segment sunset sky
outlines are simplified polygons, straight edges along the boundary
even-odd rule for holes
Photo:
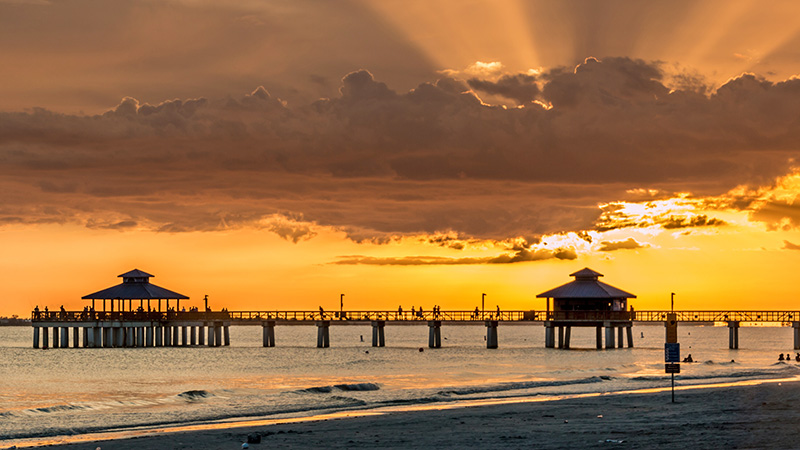
[[[4,285],[0,314],[27,316],[34,305],[80,309],[86,304],[80,297],[120,282],[116,276],[135,267],[155,275],[154,283],[190,296],[198,306],[207,293],[212,307],[237,310],[338,308],[339,294],[345,293],[345,309],[474,308],[486,292],[488,308],[545,309],[537,294],[571,280],[568,274],[587,266],[606,275],[602,280],[639,296],[631,302],[638,310],[668,308],[672,291],[679,309],[800,309],[800,162],[800,2],[737,1],[309,0],[160,0],[156,1],[0,0],[0,271]]]

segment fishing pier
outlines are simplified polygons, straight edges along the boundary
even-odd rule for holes
[[[623,348],[623,338],[627,337],[627,347],[633,347],[632,328],[634,322],[666,322],[671,319],[681,323],[726,323],[729,329],[729,349],[737,349],[740,324],[744,322],[792,324],[795,350],[800,350],[800,311],[669,311],[659,310],[635,311],[627,306],[627,299],[636,296],[598,281],[601,274],[585,268],[571,275],[576,280],[538,295],[547,299],[547,310],[457,310],[333,311],[290,311],[282,310],[260,311],[211,311],[206,304],[203,309],[180,307],[180,301],[189,298],[148,282],[153,275],[137,270],[120,275],[124,283],[82,297],[93,302],[81,311],[36,309],[32,312],[33,348],[139,348],[156,347],[229,346],[231,326],[258,326],[262,328],[263,347],[276,347],[276,329],[280,326],[317,326],[317,348],[330,348],[330,326],[371,324],[373,347],[385,347],[385,329],[387,325],[428,325],[428,348],[442,347],[441,330],[443,326],[485,326],[487,348],[499,348],[499,324],[542,325],[545,330],[545,348],[570,349],[571,328],[576,327],[594,327],[596,331],[596,348]]]

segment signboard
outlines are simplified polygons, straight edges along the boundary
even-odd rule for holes
[[[672,374],[680,373],[680,364],[678,363],[666,363],[665,366],[665,373]]]
[[[680,362],[680,343],[665,343],[665,363],[676,363]]]
[[[665,322],[666,332],[666,343],[678,343],[677,334],[677,315],[674,313],[668,313],[667,318]]]

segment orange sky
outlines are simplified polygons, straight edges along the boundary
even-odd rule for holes
[[[27,315],[34,305],[81,309],[81,296],[118,283],[117,275],[136,267],[155,275],[154,283],[227,309],[336,309],[341,292],[349,309],[431,307],[473,309],[485,291],[488,303],[507,309],[544,309],[538,293],[568,281],[568,274],[586,266],[605,274],[604,281],[638,295],[636,309],[666,308],[672,291],[680,308],[796,309],[793,279],[800,252],[800,180],[796,162],[800,154],[800,6],[796,2],[714,1],[658,2],[618,1],[477,1],[224,2],[195,0],[107,2],[0,1],[0,106],[0,268],[6,288],[0,315]]]

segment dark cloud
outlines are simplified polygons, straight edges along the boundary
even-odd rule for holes
[[[784,240],[784,245],[783,249],[792,250],[800,250],[800,245],[795,244],[790,242],[786,240]]]
[[[473,238],[502,240],[572,230],[649,226],[644,220],[605,207],[599,220],[597,205],[639,196],[636,192],[694,191],[703,194],[719,194],[741,184],[757,184],[788,172],[791,158],[799,158],[800,79],[771,82],[749,74],[734,78],[715,91],[701,89],[699,77],[682,78],[674,85],[659,63],[623,58],[589,59],[576,68],[552,68],[537,75],[509,73],[493,80],[444,78],[398,93],[364,69],[344,75],[338,96],[294,106],[258,87],[249,94],[221,99],[174,99],[151,105],[128,97],[103,115],[91,116],[61,114],[41,109],[0,114],[0,190],[5,193],[0,220],[33,223],[134,224],[138,227],[169,232],[261,226],[295,242],[314,235],[306,223],[338,228],[356,240],[385,242],[395,236],[451,234],[458,237],[431,243],[461,249]],[[667,229],[723,225],[718,218],[700,215],[676,215],[651,221]],[[761,208],[754,218],[775,221],[780,217],[795,218],[794,205],[776,203]],[[508,108],[484,104],[470,88],[518,100],[524,107]],[[525,249],[507,255],[508,262],[539,257]],[[304,220],[263,225],[277,214]]]
[[[788,201],[781,201],[774,200],[752,205],[751,219],[766,223],[771,230],[782,228],[786,229],[797,228],[800,224],[800,201],[796,200]]]
[[[645,244],[641,244],[633,238],[627,238],[629,239],[618,241],[601,241],[599,251],[607,252],[621,250],[637,249],[649,247]]]
[[[454,258],[430,256],[389,257],[383,258],[357,255],[353,256],[344,256],[332,264],[345,265],[384,265],[407,266],[432,265],[465,265],[488,264],[510,264],[523,262],[540,261],[552,259],[569,260],[577,259],[577,253],[574,249],[566,248],[560,248],[555,250],[539,249],[533,250],[523,249],[518,252],[491,257],[474,257]]]
[[[497,81],[485,80],[474,78],[468,80],[469,86],[480,91],[514,100],[520,105],[534,101],[539,97],[540,92],[535,75],[524,74],[502,75]]]

